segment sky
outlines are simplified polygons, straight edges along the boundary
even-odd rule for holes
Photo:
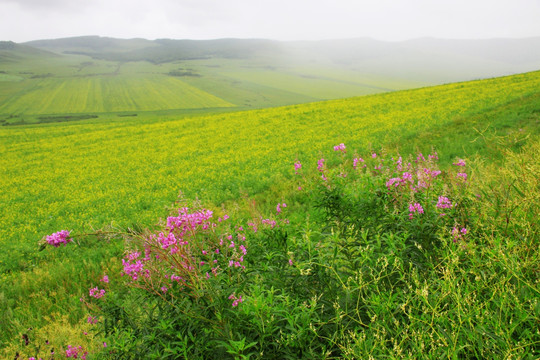
[[[396,41],[425,37],[453,39],[519,38],[540,36],[540,0],[0,0],[0,40],[22,42],[33,40],[89,35],[95,35],[122,38],[214,39],[219,38],[260,38],[280,40],[311,40],[368,37],[379,40]]]

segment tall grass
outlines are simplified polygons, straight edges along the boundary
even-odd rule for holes
[[[111,259],[111,266],[95,274],[94,281],[105,294],[102,298],[91,291],[81,298],[90,319],[78,332],[88,332],[86,339],[75,333],[71,339],[58,336],[53,341],[58,350],[89,352],[88,358],[127,359],[229,358],[233,359],[440,358],[465,359],[490,358],[536,359],[540,355],[538,254],[539,166],[540,144],[537,137],[511,135],[490,141],[504,156],[502,164],[484,164],[483,158],[454,159],[453,164],[439,168],[436,153],[407,156],[383,151],[356,153],[342,144],[323,156],[316,167],[295,159],[296,174],[270,208],[261,208],[248,198],[237,202],[236,210],[215,209],[215,213],[204,210],[200,202],[183,201],[177,205],[182,209],[154,228],[122,231],[127,250],[123,259]],[[5,350],[8,355],[18,351],[28,357],[45,355],[35,344],[44,338],[36,334],[28,346],[14,345]],[[63,247],[44,250],[51,254],[78,249],[72,242]],[[105,272],[111,276],[111,283],[99,282]]]

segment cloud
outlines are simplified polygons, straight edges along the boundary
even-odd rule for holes
[[[83,9],[87,7],[91,2],[82,0],[45,0],[47,1],[39,0],[0,0],[0,5],[4,4],[13,4],[18,6],[25,11],[34,12],[55,12],[59,11],[64,12],[71,12]]]
[[[540,0],[515,0],[511,2],[504,0],[456,0],[452,1],[430,0],[229,0],[49,0],[0,0],[0,35],[16,41],[85,35],[97,35],[117,37],[174,38],[190,38],[195,39],[233,37],[247,38],[252,37],[285,40],[369,37],[385,40],[400,40],[425,36],[451,38],[517,37],[540,36],[540,23],[537,19],[540,9]]]

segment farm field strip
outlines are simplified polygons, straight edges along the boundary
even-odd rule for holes
[[[232,104],[194,87],[178,79],[164,76],[140,77],[113,77],[46,78],[38,80],[26,80],[33,83],[0,105],[0,113],[9,114],[43,114],[127,111],[147,111],[165,109],[190,108],[223,107],[234,106]]]

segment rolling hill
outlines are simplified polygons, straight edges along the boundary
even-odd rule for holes
[[[64,228],[83,233],[109,225],[119,228],[150,226],[160,217],[167,216],[180,191],[190,199],[198,199],[217,208],[229,201],[263,194],[258,201],[275,209],[275,203],[264,203],[297,189],[291,182],[295,160],[301,159],[306,168],[314,169],[323,152],[342,142],[347,144],[348,156],[372,157],[372,151],[431,152],[434,145],[442,164],[450,164],[459,156],[467,159],[472,179],[476,174],[475,160],[478,154],[491,161],[495,160],[483,136],[538,139],[540,105],[540,71],[518,75],[344,99],[256,110],[191,116],[145,112],[136,117],[117,118],[116,114],[105,114],[96,119],[60,124],[48,124],[0,128],[0,233],[0,277],[0,355],[12,359],[21,347],[21,336],[31,329],[32,347],[38,338],[48,345],[50,340],[56,349],[62,349],[74,339],[86,339],[87,311],[81,307],[80,296],[88,291],[104,273],[119,274],[124,242],[89,241],[80,245],[37,252],[37,242],[44,235]],[[472,255],[464,252],[464,261],[455,256],[460,271]],[[483,272],[487,263],[499,264],[490,257],[477,263]],[[516,274],[510,273],[500,284],[506,288]],[[486,283],[487,297],[493,297],[491,283]],[[500,244],[509,242],[515,248],[515,241],[504,237]],[[148,64],[133,63],[128,66],[147,68]],[[95,60],[97,65],[107,69],[106,62]],[[509,299],[505,297],[500,306],[506,308]],[[96,337],[96,348],[103,347]]]
[[[95,114],[112,112],[179,111],[196,109],[215,112],[226,108],[245,109],[271,107],[400,90],[445,83],[513,74],[540,69],[540,38],[520,39],[462,40],[421,39],[399,42],[386,42],[369,39],[283,42],[257,39],[175,40],[117,39],[89,36],[72,38],[34,41],[23,44],[4,42],[0,50],[0,120],[4,119],[6,124],[38,121],[36,116],[66,114]],[[150,91],[140,92],[147,86]]]

